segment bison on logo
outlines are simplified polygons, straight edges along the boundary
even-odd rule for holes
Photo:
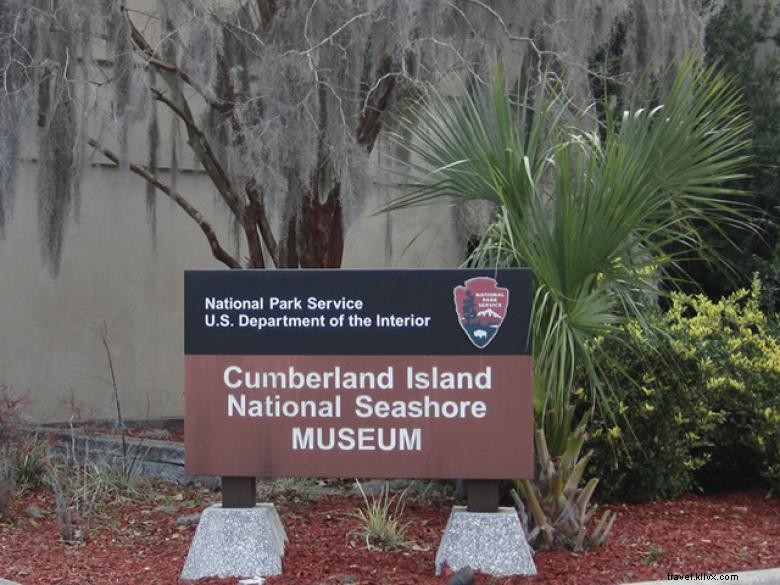
[[[453,290],[455,307],[461,327],[475,346],[482,350],[493,340],[506,316],[509,299],[509,292],[507,288],[498,287],[495,279],[488,277],[476,277],[467,280],[463,285],[456,286]]]

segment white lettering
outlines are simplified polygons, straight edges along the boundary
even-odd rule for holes
[[[409,433],[409,429],[403,428],[400,431],[400,436],[399,451],[421,451],[422,449],[421,429],[418,428],[412,429],[411,434]]]
[[[231,381],[230,377],[230,373],[234,372],[241,375],[242,371],[241,368],[237,366],[229,366],[224,370],[223,377],[223,381],[226,386],[234,389],[240,387],[242,383],[240,379],[236,381]]]
[[[228,416],[230,417],[234,416],[234,410],[238,410],[238,416],[245,416],[246,408],[246,400],[244,395],[241,394],[240,401],[233,395],[228,395]]]
[[[422,400],[397,400],[393,401],[375,400],[372,396],[363,394],[355,397],[355,413],[358,418],[392,418],[396,419],[413,418],[443,418],[452,419],[459,418],[464,419],[469,417],[476,418],[485,418],[487,410],[486,402],[479,400],[449,400],[441,401],[433,399],[429,396],[424,396]]]
[[[492,367],[488,366],[482,371],[476,373],[459,371],[455,372],[441,370],[436,366],[431,367],[429,371],[417,371],[409,365],[406,369],[406,378],[407,388],[424,390],[429,389],[457,390],[468,389],[475,389],[488,390],[492,388]]]
[[[422,451],[422,433],[420,428],[409,429],[405,428],[380,428],[362,427],[358,428],[344,427],[338,428],[306,427],[307,428],[296,427],[292,428],[292,450],[317,450],[330,451],[336,449],[343,451],[373,451],[378,450],[386,452],[393,451]]]
[[[307,308],[310,310],[363,310],[363,301],[359,299],[347,299],[346,297],[342,297],[339,299],[319,299],[315,297],[308,297],[307,302]]]
[[[297,426],[292,429],[292,450],[314,450],[314,429],[310,427],[303,430]]]

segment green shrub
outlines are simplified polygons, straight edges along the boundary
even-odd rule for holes
[[[613,363],[604,364],[605,375],[613,381],[614,392],[608,401],[620,424],[595,420],[590,429],[591,443],[597,453],[591,465],[596,475],[603,478],[601,496],[632,501],[672,497],[697,485],[707,488],[744,486],[764,482],[780,488],[780,345],[777,324],[759,310],[760,285],[756,280],[752,290],[741,290],[716,303],[700,295],[671,294],[669,310],[650,319],[658,332],[653,341],[654,350],[648,350],[647,333],[631,323],[608,353],[617,357]]]
[[[602,478],[599,495],[606,499],[637,501],[674,497],[692,488],[695,483],[694,472],[706,464],[709,456],[708,437],[722,417],[708,408],[706,396],[697,381],[695,360],[689,358],[676,361],[670,338],[659,335],[651,341],[655,351],[648,353],[648,333],[631,324],[624,332],[622,342],[615,342],[609,353],[617,359],[607,367],[606,375],[612,379],[614,390],[608,399],[618,424],[610,420],[595,419],[590,429],[590,444],[596,453],[591,464],[592,475]]]
[[[709,408],[722,416],[711,435],[711,461],[697,473],[703,485],[713,487],[739,485],[761,477],[775,487],[780,487],[780,341],[774,334],[770,321],[759,307],[761,289],[759,281],[755,279],[752,290],[740,290],[716,303],[701,296],[674,295],[672,305],[664,317],[663,324],[672,337],[676,354],[696,359],[699,383],[706,392]]]

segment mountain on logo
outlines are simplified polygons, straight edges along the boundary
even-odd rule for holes
[[[489,308],[484,310],[477,312],[477,317],[486,317],[494,320],[499,322],[502,321],[502,316],[493,310]]]

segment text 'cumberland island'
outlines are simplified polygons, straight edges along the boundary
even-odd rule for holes
[[[383,391],[402,390],[421,390],[488,391],[492,389],[493,373],[490,365],[479,371],[447,371],[435,366],[425,369],[408,366],[396,369],[393,365],[381,370],[352,371],[336,366],[330,370],[302,372],[292,366],[280,371],[246,371],[236,365],[229,365],[223,371],[223,383],[229,390],[227,397],[227,417],[242,417],[276,419],[282,418],[308,420],[317,419],[330,423],[326,426],[296,426],[291,429],[292,450],[389,451],[397,450],[420,451],[423,447],[422,428],[401,426],[388,428],[368,426],[370,420],[383,419],[395,420],[400,424],[409,419],[484,419],[488,413],[486,401],[478,399],[463,399],[435,398],[426,393],[419,397],[398,399],[390,400],[379,399]],[[280,390],[305,391],[340,390],[379,391],[378,395],[361,393],[345,395],[330,393],[327,398],[301,398],[299,391],[294,397],[276,392]],[[364,420],[367,426],[341,424],[338,420],[345,416],[351,420]],[[234,392],[239,389],[265,391],[259,397],[256,393]]]
[[[337,366],[329,370],[301,372],[293,366],[280,371],[268,371],[244,370],[235,364],[224,368],[223,381],[226,387],[235,389],[243,387],[253,389],[381,389],[390,390],[396,388],[396,370],[392,365],[380,371],[349,371]],[[492,366],[478,372],[466,371],[447,371],[435,366],[422,370],[407,365],[405,372],[406,389],[441,389],[445,390],[468,389],[488,390],[492,388]]]

